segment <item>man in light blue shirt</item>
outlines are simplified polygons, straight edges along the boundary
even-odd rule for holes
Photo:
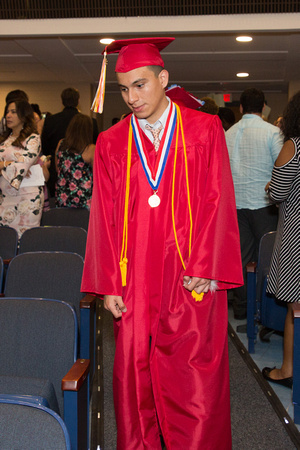
[[[241,251],[245,285],[241,288],[236,289],[234,293],[233,306],[235,319],[245,319],[247,309],[246,264],[251,261],[257,261],[259,241],[263,234],[277,229],[277,211],[275,206],[271,204],[265,191],[265,187],[271,177],[273,166],[283,144],[283,138],[278,127],[273,126],[262,119],[262,113],[265,102],[264,92],[254,88],[249,88],[242,93],[240,99],[240,110],[243,115],[242,119],[226,132],[226,139],[230,160],[235,192],[240,235]]]

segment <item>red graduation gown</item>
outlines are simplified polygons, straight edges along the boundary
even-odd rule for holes
[[[239,286],[243,283],[240,258],[240,248],[233,186],[224,134],[219,118],[182,107],[181,111],[186,142],[193,224],[192,254],[188,257],[189,235],[189,218],[183,148],[180,138],[176,170],[175,203],[175,221],[179,244],[186,266],[184,272],[175,243],[171,213],[171,202],[175,139],[174,135],[166,166],[158,192],[162,203],[156,208],[149,208],[148,199],[152,192],[145,175],[134,142],[132,147],[128,231],[128,261],[127,286],[122,289],[119,262],[122,240],[124,203],[125,195],[129,117],[100,135],[96,148],[94,168],[94,186],[82,287],[82,291],[102,295],[122,295],[127,311],[120,320],[115,321],[116,348],[113,383],[115,408],[118,432],[118,449],[161,449],[159,434],[162,433],[168,450],[197,449],[231,449],[228,352],[227,347],[227,302],[226,289]],[[218,280],[218,290],[214,293],[206,293],[202,302],[196,302],[183,286],[183,274]],[[146,147],[153,164],[155,156],[153,146],[145,136]]]

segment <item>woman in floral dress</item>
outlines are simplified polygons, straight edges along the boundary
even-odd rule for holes
[[[58,145],[56,152],[56,161],[57,177],[56,190],[55,194],[57,207],[63,207],[90,208],[92,193],[92,169],[94,157],[95,146],[93,143],[93,130],[92,121],[89,116],[78,113],[72,119],[66,131],[65,139],[61,140]]]
[[[44,200],[43,186],[22,186],[23,179],[30,176],[30,168],[37,162],[40,151],[40,138],[36,131],[35,123],[32,109],[29,103],[23,100],[17,101],[7,104],[5,117],[6,119],[7,131],[0,136],[0,226],[9,226],[16,229],[20,237],[26,229],[39,226],[41,218]]]

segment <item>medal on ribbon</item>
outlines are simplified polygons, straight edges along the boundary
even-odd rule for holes
[[[146,149],[145,148],[143,133],[135,116],[132,114],[131,121],[134,138],[138,153],[148,182],[154,193],[148,199],[149,206],[153,208],[159,206],[160,202],[160,197],[156,194],[163,175],[175,129],[177,118],[177,112],[174,104],[172,102],[171,105],[166,124],[162,139],[161,140],[154,169],[151,167]]]

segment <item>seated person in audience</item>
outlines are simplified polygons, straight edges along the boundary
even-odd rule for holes
[[[17,229],[20,238],[25,229],[39,226],[44,202],[44,193],[42,185],[34,185],[33,178],[30,173],[37,162],[40,151],[40,137],[37,133],[32,109],[29,103],[23,100],[17,100],[7,104],[5,117],[7,129],[0,138],[0,226],[9,226]],[[27,185],[23,186],[28,175],[30,175],[31,182],[27,181]]]
[[[55,155],[55,161],[57,173],[57,178],[55,194],[56,207],[65,207],[90,208],[92,193],[92,169],[94,157],[95,146],[93,143],[93,127],[91,117],[78,113],[72,119],[67,129],[65,139],[61,140],[58,144]]]

